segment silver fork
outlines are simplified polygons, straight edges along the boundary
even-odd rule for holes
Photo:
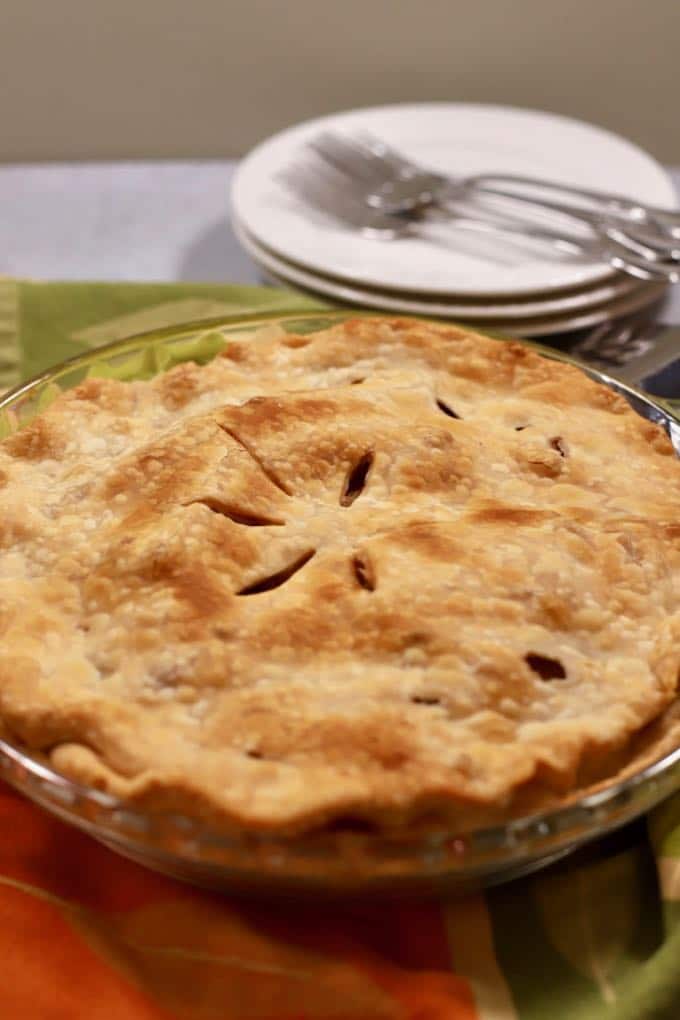
[[[601,323],[569,348],[570,355],[626,383],[642,388],[660,372],[680,359],[680,327],[661,325],[647,309]],[[673,398],[680,398],[680,391]]]
[[[645,310],[598,324],[583,337],[570,347],[569,353],[603,371],[621,372],[635,364],[655,347],[653,338],[655,330],[654,322],[650,320],[649,312]]]
[[[372,136],[351,136],[325,132],[307,142],[308,148],[346,175],[363,184],[367,204],[386,212],[407,213],[433,206],[445,208],[452,202],[472,193],[479,193],[532,209],[555,213],[579,222],[630,248],[634,254],[674,261],[680,260],[680,213],[649,207],[615,195],[590,191],[513,175],[485,174],[456,178],[433,172],[413,162]],[[545,197],[545,192],[550,190],[580,199],[581,205]],[[534,189],[533,193],[520,192],[514,185]],[[587,208],[583,204],[584,200],[600,206]],[[544,195],[534,193],[540,187]]]
[[[393,241],[401,238],[418,237],[432,241],[433,237],[427,228],[432,221],[423,217],[417,210],[408,215],[391,213],[365,204],[363,190],[351,179],[324,161],[311,157],[290,165],[277,175],[279,183],[308,208],[374,239]],[[670,267],[651,256],[638,255],[612,237],[584,238],[475,210],[473,215],[455,210],[443,222],[453,223],[458,227],[486,235],[546,243],[561,253],[586,257],[590,260],[608,262],[612,267],[641,280],[676,282],[680,276],[677,267]],[[444,235],[439,235],[439,244],[448,242]]]

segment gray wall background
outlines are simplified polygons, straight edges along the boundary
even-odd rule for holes
[[[442,99],[504,103],[541,108],[589,120],[623,134],[652,151],[661,161],[680,163],[680,0],[387,0],[109,0],[0,0],[0,161],[136,157],[237,156],[271,132],[302,119],[339,109],[404,100]]]

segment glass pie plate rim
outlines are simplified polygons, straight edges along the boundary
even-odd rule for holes
[[[126,856],[154,870],[204,886],[239,891],[334,890],[463,891],[503,881],[537,869],[580,846],[635,819],[680,788],[680,746],[623,779],[607,783],[562,805],[469,831],[414,831],[374,832],[334,829],[297,836],[279,836],[251,831],[220,831],[216,825],[184,815],[138,807],[96,788],[86,787],[57,772],[41,757],[0,730],[0,777],[37,804]],[[179,324],[131,336],[66,360],[11,390],[0,399],[0,416],[37,401],[59,379],[74,386],[93,365],[113,365],[122,359],[186,343],[212,332],[242,334],[268,326],[309,331],[353,317],[385,317],[362,310],[303,310],[227,316]],[[680,456],[680,420],[645,394],[557,351],[531,343],[544,357],[573,363],[591,377],[623,395],[639,414],[664,426]]]

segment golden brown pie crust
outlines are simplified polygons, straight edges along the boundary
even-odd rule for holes
[[[380,827],[428,823],[464,827],[564,800],[591,784],[610,779],[669,737],[679,670],[680,465],[664,432],[574,367],[550,361],[522,344],[496,341],[453,327],[409,320],[365,318],[302,337],[272,327],[236,343],[205,367],[186,363],[146,383],[91,379],[58,398],[41,416],[0,444],[0,723],[12,736],[45,755],[59,771],[142,804],[205,815],[238,827],[287,833],[357,820]]]

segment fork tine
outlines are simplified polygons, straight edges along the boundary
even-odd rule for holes
[[[433,174],[426,168],[418,165],[380,139],[364,131],[351,135],[327,131],[308,142],[310,148],[345,172],[370,179],[373,183],[383,183],[392,174],[429,178]]]
[[[386,167],[382,157],[376,154],[370,146],[366,145],[358,138],[329,132],[325,132],[307,143],[309,148],[328,163],[343,173],[370,186],[383,184],[386,177]]]
[[[402,236],[411,233],[411,227],[397,218],[369,209],[363,200],[363,189],[358,188],[341,173],[318,158],[307,156],[305,161],[299,160],[279,172],[276,178],[284,187],[298,198],[301,203],[335,221],[373,235],[386,238]]]
[[[407,172],[414,173],[430,173],[424,168],[419,166],[405,157],[403,153],[393,148],[384,141],[365,131],[363,131],[355,137],[357,145],[363,152],[371,154],[376,161],[382,163],[383,171],[386,163],[399,173]]]
[[[347,188],[342,186],[342,182],[334,182],[332,178],[332,171],[328,168],[322,166],[307,164],[298,161],[280,172],[277,176],[282,184],[304,203],[315,206],[319,210],[325,212],[333,212],[335,208],[349,206],[349,193]]]

